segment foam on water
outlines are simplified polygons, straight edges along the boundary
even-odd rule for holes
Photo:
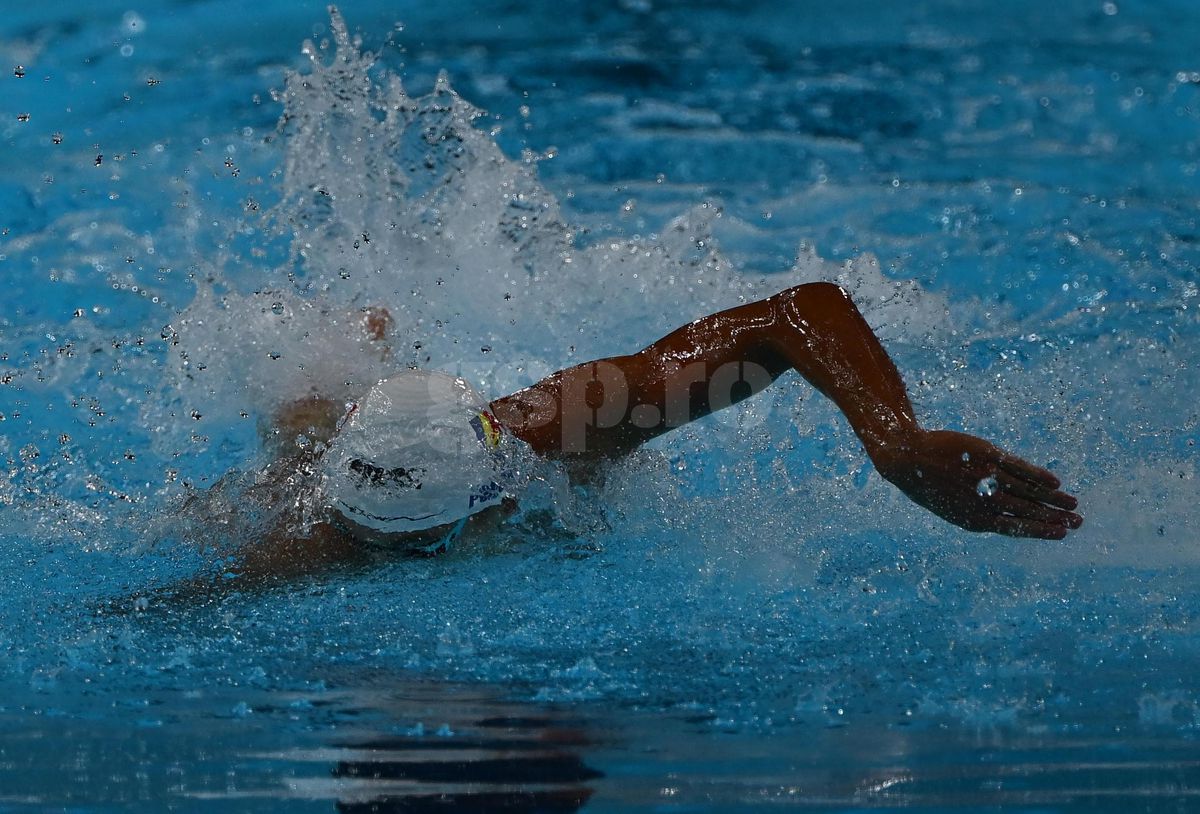
[[[885,273],[869,253],[835,264],[805,245],[786,273],[747,273],[720,248],[720,233],[742,238],[758,228],[707,200],[638,237],[594,235],[575,225],[538,178],[539,154],[507,158],[479,113],[442,75],[427,95],[408,95],[398,76],[353,40],[335,13],[331,41],[305,44],[310,63],[277,91],[283,119],[267,141],[254,134],[188,160],[150,154],[120,185],[125,198],[149,193],[162,173],[174,177],[190,208],[147,235],[97,211],[47,215],[7,246],[7,262],[33,271],[16,288],[23,301],[68,290],[83,312],[3,315],[5,392],[0,503],[16,529],[5,567],[24,586],[1,611],[5,680],[44,693],[85,684],[303,686],[330,664],[377,664],[414,673],[501,682],[540,699],[597,699],[700,710],[722,726],[771,728],[787,722],[868,713],[896,722],[942,714],[979,724],[1106,714],[1114,719],[1197,725],[1197,700],[1186,682],[1197,653],[1188,592],[1198,555],[1185,530],[1195,517],[1196,290],[1186,263],[1155,268],[1162,284],[1113,296],[1093,291],[1055,312],[947,296]],[[281,501],[262,488],[270,414],[287,400],[315,393],[346,399],[409,363],[463,374],[494,398],[569,363],[635,349],[695,316],[815,278],[844,283],[889,344],[929,422],[984,433],[1057,470],[1078,489],[1089,525],[1062,546],[965,535],[911,505],[873,472],[837,411],[800,382],[786,381],[746,404],[676,432],[617,466],[602,487],[571,491],[549,467],[531,487],[519,516],[477,547],[430,560],[392,560],[284,590],[94,622],[92,611],[107,600],[222,567],[229,552],[279,519]],[[396,323],[386,343],[371,342],[360,326],[364,308],[386,305]],[[680,111],[644,108],[637,115],[680,118]],[[712,116],[695,113],[688,126],[710,127]],[[89,568],[95,577],[86,587],[71,575]]]

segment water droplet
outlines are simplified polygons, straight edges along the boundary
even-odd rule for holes
[[[989,497],[994,495],[998,489],[998,484],[997,479],[993,476],[989,475],[979,481],[976,488],[977,492],[980,496]]]
[[[24,67],[20,65],[16,65],[14,69],[14,76],[17,78],[24,78],[26,74]]]
[[[962,461],[965,462],[969,462],[970,460],[970,456],[969,452],[964,452],[962,455]]]
[[[123,14],[122,23],[122,28],[126,34],[140,34],[145,32],[146,28],[146,21],[138,12],[131,10]]]
[[[271,309],[274,314],[279,315],[283,315],[285,311],[283,303],[277,301],[272,304]]]

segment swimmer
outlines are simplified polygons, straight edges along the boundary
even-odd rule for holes
[[[1062,491],[1057,476],[979,438],[955,431],[924,429],[917,420],[900,374],[845,290],[831,283],[808,283],[770,297],[697,319],[633,354],[596,360],[564,369],[523,390],[486,402],[463,379],[431,371],[399,371],[348,406],[317,398],[291,404],[276,417],[288,438],[302,432],[325,448],[311,465],[320,474],[326,518],[302,538],[282,537],[244,552],[240,574],[282,576],[308,573],[331,563],[362,558],[363,540],[440,551],[468,529],[485,526],[512,509],[518,486],[512,478],[512,453],[522,447],[541,457],[562,461],[574,481],[599,478],[605,463],[625,456],[649,440],[761,391],[789,370],[797,372],[841,409],[879,474],[924,508],[965,530],[1056,540],[1082,524],[1076,498]],[[363,325],[373,339],[383,339],[392,324],[386,309],[369,309]]]

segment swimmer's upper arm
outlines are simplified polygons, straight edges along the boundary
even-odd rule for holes
[[[290,401],[278,409],[272,418],[272,422],[264,441],[277,448],[277,454],[296,454],[294,441],[300,434],[315,442],[328,443],[336,433],[338,422],[345,410],[344,402],[316,396]]]
[[[627,454],[650,439],[724,407],[764,388],[791,365],[770,348],[763,331],[774,319],[771,301],[758,301],[699,319],[666,335],[637,353],[600,359],[561,370],[526,389],[492,402],[491,409],[499,421],[513,434],[529,443],[537,453],[574,458],[611,458]]]
[[[525,441],[539,454],[578,457],[617,457],[630,451],[650,437],[628,421],[629,384],[642,381],[647,375],[646,362],[635,354],[596,360],[559,371],[525,389],[493,401],[489,407],[502,425],[515,436]]]

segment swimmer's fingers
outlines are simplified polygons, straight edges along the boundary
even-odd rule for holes
[[[1061,484],[1060,480],[1049,470],[1037,466],[1009,453],[1002,453],[998,463],[1001,469],[1010,474],[1024,480],[1052,490],[1058,489]]]
[[[1001,471],[997,476],[997,482],[1001,491],[1030,501],[1034,501],[1070,511],[1077,507],[1078,502],[1075,497],[1059,490],[1032,484],[1027,481],[1019,479]]]
[[[1062,540],[1068,532],[1068,528],[1064,525],[1006,515],[998,515],[994,520],[992,531],[1014,537],[1036,538],[1050,540]]]
[[[1026,520],[1055,525],[1067,529],[1076,529],[1082,525],[1082,517],[1074,512],[1066,511],[1037,502],[1020,498],[1002,491],[989,498],[995,508],[1009,516],[1019,520]]]

